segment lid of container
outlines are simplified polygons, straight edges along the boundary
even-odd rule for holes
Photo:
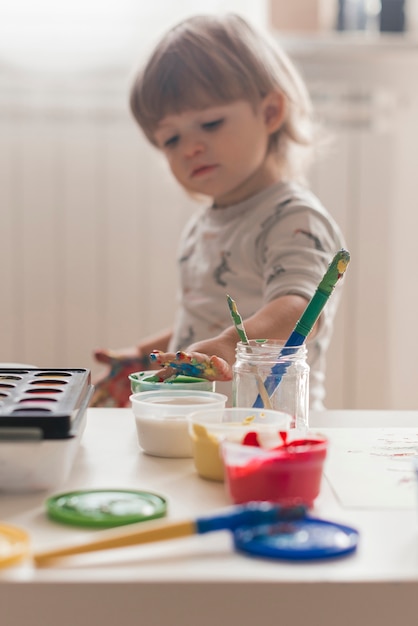
[[[355,551],[358,543],[359,535],[358,531],[353,528],[324,520],[307,517],[299,520],[282,522],[272,525],[263,525],[255,527],[240,527],[234,533],[234,543],[237,550],[259,556],[276,559],[291,560],[308,560],[332,558],[343,556]]]
[[[16,527],[4,524],[0,524],[0,568],[11,566],[19,562],[29,554],[29,537],[27,533],[21,529]]]
[[[45,504],[48,517],[58,522],[72,525],[96,528],[108,528],[162,517],[166,515],[167,509],[167,503],[165,498],[157,494],[143,491],[116,489],[99,489],[95,490],[82,490],[58,494],[47,499]]]

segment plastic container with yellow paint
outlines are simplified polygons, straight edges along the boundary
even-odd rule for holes
[[[269,446],[279,445],[280,439],[280,431],[289,430],[292,419],[290,415],[279,411],[254,408],[224,408],[222,409],[203,409],[190,414],[188,418],[192,452],[195,467],[198,474],[203,478],[216,481],[224,481],[224,466],[221,456],[220,443],[225,440],[240,443],[248,432],[256,432],[262,442]]]

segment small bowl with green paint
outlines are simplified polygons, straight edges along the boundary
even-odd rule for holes
[[[132,393],[136,393],[150,391],[171,391],[175,390],[198,391],[215,391],[215,383],[206,379],[188,376],[180,375],[173,377],[160,383],[155,377],[156,371],[151,370],[149,371],[142,371],[133,373],[129,375]]]

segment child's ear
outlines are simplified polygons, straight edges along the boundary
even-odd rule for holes
[[[267,131],[271,134],[277,131],[282,125],[284,121],[286,113],[286,104],[284,95],[279,92],[271,92],[262,100],[262,109]]]

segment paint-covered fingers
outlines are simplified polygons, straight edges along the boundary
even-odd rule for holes
[[[192,354],[188,354],[180,351],[176,353],[169,352],[165,353],[155,350],[150,355],[150,360],[163,368],[156,373],[161,382],[175,375],[182,375],[205,378],[204,373],[206,366],[202,361],[202,359],[196,359]],[[204,355],[201,355],[207,360],[209,358]]]
[[[213,368],[216,377],[213,378],[213,380],[222,381],[228,381],[232,380],[232,369],[230,365],[226,361],[220,357],[213,355],[210,360],[212,369]]]
[[[132,372],[130,368],[119,367],[118,369],[112,368],[111,372],[94,383],[95,389],[90,404],[91,407],[116,407],[121,408],[129,406],[129,397],[131,393],[130,381],[128,377]]]
[[[111,362],[111,358],[110,353],[108,350],[102,349],[95,349],[93,353],[94,358],[97,362],[105,364],[110,364]]]
[[[228,363],[219,357],[215,356],[210,357],[204,354],[196,352],[187,353],[182,351],[175,353],[164,353],[157,351],[153,351],[150,355],[150,360],[164,368],[155,374],[160,377],[160,380],[165,380],[175,374],[204,378],[213,381],[227,381],[232,379],[232,371]]]
[[[163,366],[163,368],[155,371],[155,374],[153,371],[153,376],[156,381],[159,382],[163,382],[178,375],[180,373],[177,368],[176,368],[169,366]]]
[[[169,366],[170,362],[175,362],[176,358],[176,353],[172,352],[163,352],[158,350],[154,350],[149,354],[149,358],[151,362],[162,367]]]
[[[94,381],[94,391],[92,399],[90,403],[90,407],[124,407],[129,406],[129,397],[132,393],[129,375],[136,372],[143,371],[149,364],[148,358],[123,356],[109,351],[99,351],[106,355],[106,360],[100,361],[110,366],[106,374]]]
[[[114,365],[120,363],[131,365],[136,365],[134,364],[142,365],[146,360],[148,363],[148,358],[140,355],[136,346],[127,348],[112,350],[114,349],[96,349],[93,353],[95,360],[101,363],[109,365]]]

